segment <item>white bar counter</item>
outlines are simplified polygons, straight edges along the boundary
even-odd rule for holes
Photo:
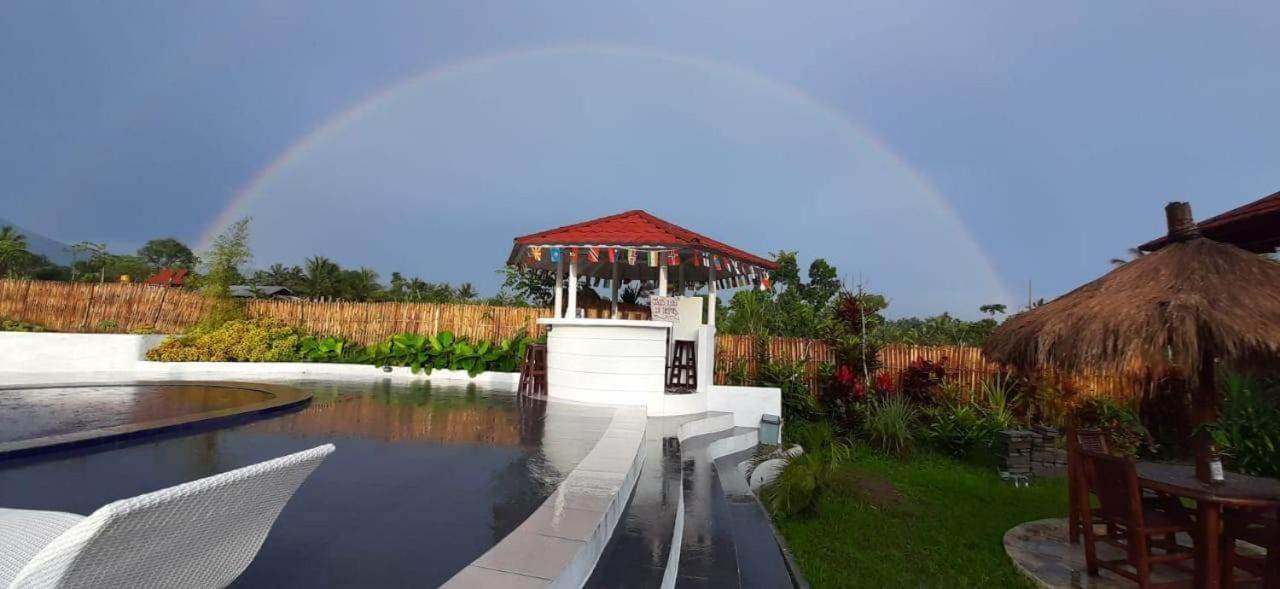
[[[661,321],[563,318],[538,319],[538,324],[550,326],[547,342],[547,374],[548,396],[579,402],[650,406],[664,394],[668,333],[673,323]]]

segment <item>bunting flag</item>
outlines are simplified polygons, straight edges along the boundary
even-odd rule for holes
[[[714,266],[717,271],[722,271],[721,259],[717,256],[713,256],[712,258]]]
[[[771,282],[769,274],[767,272],[762,274],[761,281],[762,290],[766,290],[770,288]]]
[[[659,266],[660,258],[660,253],[657,251],[649,251],[648,254],[648,265],[651,267],[655,267]]]
[[[590,247],[587,251],[587,256],[588,262],[593,263],[597,263],[600,261],[599,248],[597,247]]]
[[[629,265],[636,265],[638,257],[638,252],[634,249],[627,249],[627,259]]]
[[[561,256],[561,252],[560,248],[556,247],[552,247],[550,250],[550,254],[549,258],[551,262],[556,263],[560,262]]]
[[[700,258],[699,253],[695,252],[691,255],[692,261],[692,266],[696,268],[700,266]]]
[[[709,268],[711,267],[710,258],[709,254],[705,253],[701,253],[702,263],[703,266]]]
[[[579,248],[575,247],[569,247],[569,258],[570,262],[576,264],[579,258]]]
[[[678,251],[673,251],[667,255],[667,266],[679,266],[681,263]]]
[[[541,261],[542,257],[542,250],[541,246],[530,246],[529,251],[529,256],[532,261],[536,262]]]
[[[608,258],[608,262],[612,264],[617,262],[616,249],[614,248],[607,248]]]

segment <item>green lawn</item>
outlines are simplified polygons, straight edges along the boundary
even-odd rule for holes
[[[1067,493],[1064,479],[1043,480],[1027,488],[1016,488],[1000,480],[993,468],[972,466],[944,457],[922,456],[904,462],[862,453],[841,468],[831,492],[822,497],[816,514],[777,522],[809,583],[815,588],[838,587],[1028,587],[1032,585],[1010,565],[1002,547],[1003,534],[1010,528],[1025,521],[1066,515]]]

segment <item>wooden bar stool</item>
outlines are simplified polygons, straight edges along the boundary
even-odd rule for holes
[[[520,373],[518,390],[520,394],[528,396],[545,396],[547,392],[547,379],[546,375],[547,369],[547,349],[545,344],[531,344],[526,347],[523,365]]]
[[[668,389],[697,389],[697,376],[696,342],[686,340],[674,340],[671,362],[667,371],[667,381],[666,385]]]

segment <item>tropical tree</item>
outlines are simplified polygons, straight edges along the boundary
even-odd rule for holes
[[[255,272],[253,280],[256,284],[264,286],[283,286],[292,290],[302,292],[305,279],[305,274],[299,266],[288,266],[278,263],[274,263],[266,269]]]
[[[153,268],[178,268],[191,269],[197,265],[198,260],[194,253],[186,245],[174,238],[164,238],[152,239],[138,249],[137,256]]]
[[[73,255],[73,281],[77,264],[76,259],[80,254],[86,257],[84,264],[91,270],[96,268],[100,278],[100,282],[105,282],[106,268],[112,261],[113,255],[109,252],[105,243],[98,243],[85,241],[73,245],[69,248]]]
[[[217,327],[240,316],[240,307],[231,297],[230,288],[243,280],[239,268],[252,261],[252,253],[248,246],[250,217],[245,217],[229,225],[224,231],[214,238],[209,251],[205,256],[206,266],[203,289],[205,293],[214,299],[214,303],[203,324],[208,327]]]
[[[336,297],[338,293],[339,281],[341,277],[341,267],[325,256],[314,256],[305,260],[303,268],[304,272],[303,286],[308,295],[318,297]]]
[[[376,271],[366,267],[362,267],[356,270],[345,270],[340,273],[339,282],[339,294],[341,298],[360,301],[368,300],[378,293],[382,287],[377,281],[378,275]]]
[[[0,227],[0,268],[6,276],[15,277],[22,266],[31,256],[25,236],[11,226]]]
[[[470,282],[462,282],[454,291],[454,297],[455,299],[463,302],[470,301],[479,295]]]
[[[993,318],[998,314],[1003,314],[1007,313],[1007,306],[1004,304],[994,303],[996,304],[987,304],[979,307],[979,311],[989,315]]]

